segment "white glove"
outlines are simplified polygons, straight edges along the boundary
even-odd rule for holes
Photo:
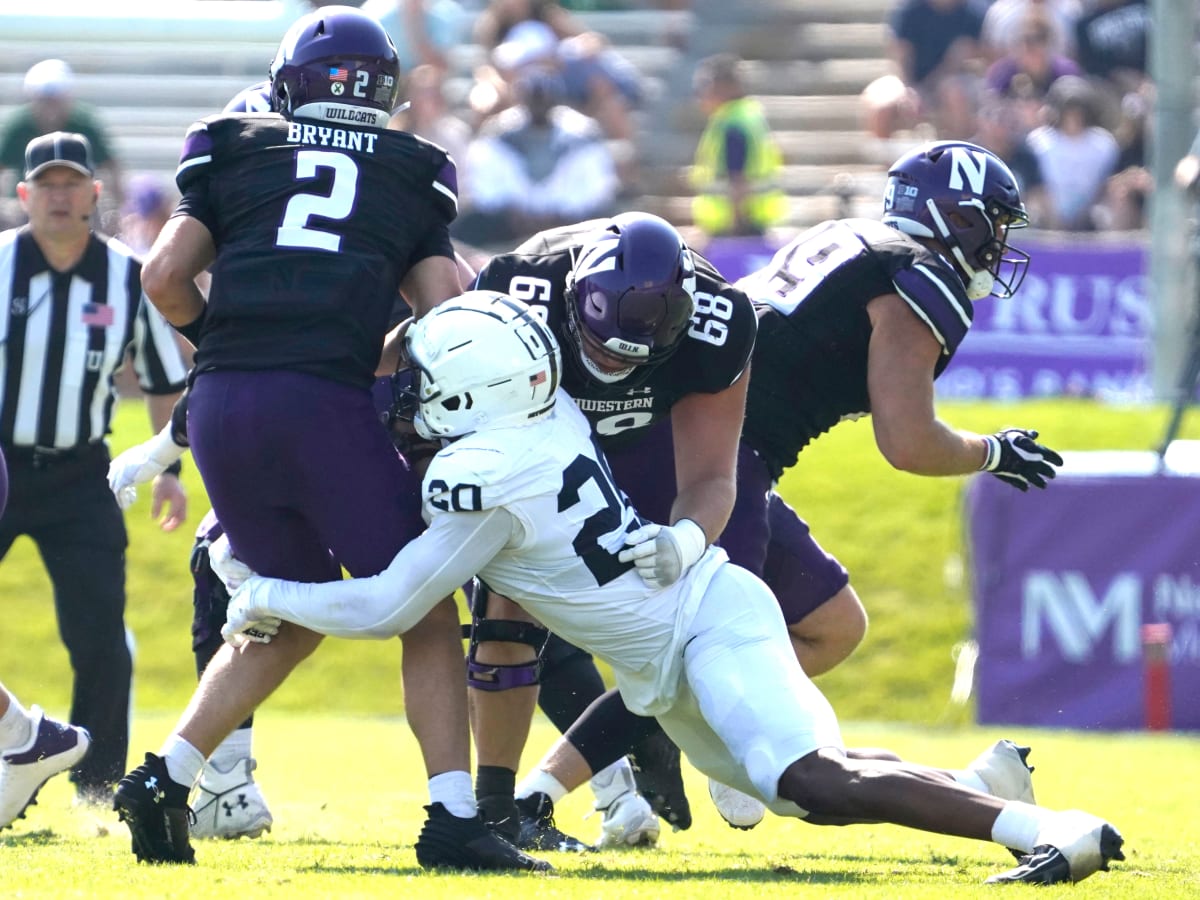
[[[223,533],[209,545],[208,549],[210,566],[220,579],[231,595],[248,579],[257,574],[234,555],[227,536]]]
[[[618,555],[619,562],[633,562],[645,582],[652,587],[661,589],[675,583],[701,558],[708,544],[707,535],[695,521],[685,518],[668,527],[657,524],[649,524],[627,535],[625,541],[627,548]]]
[[[281,583],[276,579],[270,579],[251,574],[233,593],[228,604],[226,622],[221,631],[222,637],[235,648],[239,648],[250,642],[269,643],[278,632],[282,619],[270,612],[268,604],[275,585]]]
[[[121,453],[109,463],[108,482],[122,510],[126,509],[137,499],[136,485],[151,481],[165,470],[168,466],[182,458],[187,449],[176,444],[170,437],[171,429],[169,425],[150,439]]]

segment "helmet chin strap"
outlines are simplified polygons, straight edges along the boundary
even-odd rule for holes
[[[934,201],[931,199],[927,201],[927,207],[942,236],[942,242],[948,247],[963,273],[967,275],[965,290],[968,299],[973,301],[981,299],[991,294],[995,283],[994,276],[985,269],[975,269],[967,261],[961,247],[946,223]]]
[[[580,345],[579,350],[580,358],[589,375],[599,381],[606,384],[614,384],[620,382],[631,374],[636,367],[634,366],[614,372],[607,371],[598,366],[587,353],[585,348]]]

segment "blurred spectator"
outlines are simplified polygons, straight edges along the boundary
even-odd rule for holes
[[[563,79],[565,102],[599,122],[608,138],[629,142],[636,135],[631,112],[640,104],[644,93],[639,72],[611,46],[603,35],[585,30],[573,16],[558,4],[541,0],[492,0],[476,20],[474,38],[490,53],[489,64],[476,71],[476,87],[471,91],[470,105],[481,121],[513,103],[512,84],[524,68],[533,64],[556,67]]]
[[[472,131],[468,124],[450,112],[444,91],[444,79],[442,71],[435,66],[422,64],[416,67],[409,74],[407,82],[407,105],[394,116],[389,126],[411,132],[446,149],[456,163],[460,187],[466,180],[466,158]],[[460,192],[460,209],[466,206],[465,192]]]
[[[1148,35],[1152,16],[1149,4],[1141,0],[1085,0],[1083,11],[1076,25],[1077,59],[1086,73],[1118,82],[1125,91],[1139,83],[1146,73]]]
[[[587,218],[613,214],[619,186],[615,162],[596,121],[562,104],[563,88],[560,76],[551,69],[533,67],[525,70],[514,85],[519,103],[490,120],[468,148],[465,185],[472,206],[451,225],[452,237],[477,246],[510,244],[545,229]]]
[[[129,181],[123,206],[119,238],[140,256],[148,251],[174,209],[176,195],[167,191],[159,178],[152,175],[145,174],[133,176]]]
[[[1037,223],[1045,219],[1045,190],[1039,163],[1026,140],[1028,130],[1024,125],[1017,105],[989,91],[980,104],[976,121],[977,129],[971,141],[993,152],[1007,164],[1016,178],[1020,193],[1032,222]]]
[[[963,139],[974,130],[974,109],[979,79],[984,63],[980,39],[986,7],[986,0],[898,0],[889,17],[890,40],[889,53],[906,90],[899,94],[892,83],[869,85],[861,97],[867,109],[868,127],[876,137],[891,138],[895,125],[906,127],[914,105],[916,121],[931,123],[940,138]],[[898,104],[900,109],[890,106],[878,107],[879,103]]]
[[[1050,21],[1052,28],[1051,50],[1073,58],[1075,53],[1075,28],[1081,12],[1080,0],[996,0],[988,8],[983,22],[982,39],[985,53],[990,59],[994,60],[1017,49],[1015,43],[1020,33],[1020,22],[1032,11],[1042,12]]]
[[[763,234],[767,228],[783,219],[787,212],[787,198],[776,186],[782,164],[781,155],[761,105],[745,95],[740,59],[730,54],[719,54],[700,61],[694,74],[693,86],[699,105],[707,120],[696,150],[690,180],[696,193],[693,199],[693,218],[696,226],[710,236]]]
[[[75,76],[70,66],[61,59],[47,59],[33,65],[24,76],[23,89],[26,102],[14,109],[0,131],[0,171],[17,175],[6,193],[12,193],[24,165],[25,148],[33,138],[56,131],[84,134],[90,141],[98,175],[104,182],[101,207],[101,224],[111,231],[115,225],[110,214],[118,209],[122,198],[119,168],[108,133],[92,107],[76,100],[74,96]]]
[[[1040,100],[1045,97],[1053,82],[1064,75],[1081,75],[1081,69],[1075,61],[1054,49],[1055,37],[1055,24],[1043,9],[1033,6],[1015,21],[1016,32],[1010,45],[1011,49],[994,62],[987,71],[985,80],[988,88],[1005,97]]]
[[[377,19],[389,33],[396,47],[402,71],[408,72],[420,65],[433,65],[444,71],[450,66],[446,53],[463,42],[469,29],[468,14],[457,0],[366,0],[361,6],[362,10]]]
[[[1049,92],[1046,113],[1047,124],[1034,130],[1028,137],[1029,146],[1037,159],[1046,188],[1047,203],[1044,220],[1034,224],[1052,229],[1081,231],[1096,228],[1092,208],[1102,199],[1107,179],[1116,171],[1119,149],[1113,134],[1099,124],[1096,92],[1087,80],[1076,76],[1066,76],[1056,81]]]

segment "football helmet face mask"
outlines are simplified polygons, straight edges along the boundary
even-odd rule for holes
[[[496,291],[470,291],[439,305],[411,326],[405,337],[408,360],[415,373],[413,389],[417,405],[413,424],[424,439],[455,438],[487,428],[523,426],[538,421],[553,409],[561,375],[561,355],[552,331],[527,305]]]
[[[621,380],[636,368],[659,364],[673,354],[683,340],[695,308],[695,259],[674,227],[661,218],[645,213],[626,213],[614,217],[606,229],[589,238],[580,249],[566,283],[567,324],[573,340],[568,343],[570,356],[589,378],[607,385]]]
[[[960,141],[942,141],[921,146],[902,157],[889,169],[882,222],[910,235],[933,240],[940,245],[963,278],[968,298],[976,300],[991,294],[1004,299],[1016,292],[1027,271],[1030,255],[1007,244],[1008,231],[1028,226],[1028,218],[1012,171],[999,157],[983,147]]]
[[[353,7],[327,6],[314,11],[296,21],[283,38],[269,71],[272,110],[290,119],[313,119],[331,124],[353,125],[382,128],[388,124],[400,87],[400,67],[396,49],[385,29],[371,16]]]

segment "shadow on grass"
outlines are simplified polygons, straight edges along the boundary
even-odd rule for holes
[[[0,846],[13,848],[22,847],[51,846],[70,843],[70,839],[66,836],[55,832],[51,829],[46,828],[32,831],[8,833],[0,830]]]

